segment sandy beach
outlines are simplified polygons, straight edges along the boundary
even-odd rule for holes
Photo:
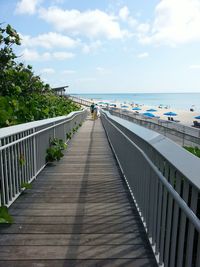
[[[138,109],[137,114],[142,114],[149,111],[146,110],[151,109],[151,108],[156,110],[156,112],[152,112],[154,115],[160,117],[161,120],[165,120],[168,121],[168,117],[170,117],[163,114],[165,113],[170,112],[173,112],[177,114],[177,116],[173,116],[173,118],[175,121],[179,121],[177,123],[188,126],[192,126],[193,125],[193,121],[198,120],[196,121],[200,122],[200,120],[195,119],[194,117],[200,115],[200,112],[195,111],[174,109],[170,108],[166,106],[158,107],[160,106],[151,106],[135,104],[133,105],[126,103],[115,102],[111,102],[107,100],[99,101],[100,100],[95,100],[93,99],[94,102],[101,105],[102,102],[106,103],[115,104],[117,108],[122,108],[123,110],[127,110],[131,112],[137,112],[131,109],[138,106],[141,110],[139,110]],[[123,108],[123,105],[129,107]],[[152,120],[154,119],[153,117]]]

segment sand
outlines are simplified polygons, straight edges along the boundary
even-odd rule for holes
[[[122,104],[122,105],[126,105],[129,107],[127,108],[123,108],[125,109],[132,112],[136,112],[131,110],[133,109],[132,108],[137,106],[142,109],[138,111],[140,115],[141,114],[148,111],[148,109],[152,108],[157,110],[156,112],[152,112],[155,116],[159,116],[161,120],[168,120],[168,116],[164,115],[164,113],[169,112],[173,112],[177,114],[177,116],[173,116],[173,119],[180,122],[177,122],[177,123],[188,126],[192,126],[193,125],[193,121],[196,120],[199,122],[200,122],[200,120],[195,119],[194,117],[200,115],[200,112],[198,112],[194,111],[194,112],[187,110],[182,110],[174,109],[166,107],[159,108],[157,105],[157,107],[153,106],[141,105],[134,104],[136,105],[132,106],[129,104]],[[116,103],[117,108],[121,108],[121,104],[120,102],[114,102],[115,105]],[[107,100],[102,100],[102,102],[110,102]],[[96,103],[100,102],[98,101],[100,100],[93,101]]]

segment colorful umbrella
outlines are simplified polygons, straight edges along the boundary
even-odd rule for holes
[[[164,115],[169,116],[177,116],[177,114],[173,112],[166,112],[168,113],[164,113]]]
[[[146,112],[142,114],[144,116],[153,118],[151,117],[155,117],[155,115],[149,112]]]
[[[200,119],[200,116],[196,116],[193,118],[197,119]]]
[[[149,112],[156,112],[158,110],[154,109],[149,109],[145,111]]]
[[[133,110],[137,110],[135,111],[140,110],[142,109],[138,107],[137,107],[133,108],[131,109]]]

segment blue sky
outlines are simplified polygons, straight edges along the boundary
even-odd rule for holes
[[[21,60],[27,64],[31,64],[36,74],[41,76],[43,80],[53,86],[69,85],[70,92],[77,93],[118,93],[128,92],[132,93],[169,92],[200,92],[200,0],[104,0],[47,0],[0,0],[0,22],[11,24],[20,34],[22,39],[22,46],[16,50]]]

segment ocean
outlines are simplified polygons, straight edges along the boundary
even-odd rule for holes
[[[72,94],[72,95],[87,99],[93,99],[101,101],[102,100],[106,100],[110,102],[118,101],[122,103],[129,103],[142,104],[154,107],[158,107],[160,105],[167,106],[173,109],[186,110],[190,110],[193,104],[194,106],[195,111],[200,111],[200,93],[117,93],[115,94]]]

